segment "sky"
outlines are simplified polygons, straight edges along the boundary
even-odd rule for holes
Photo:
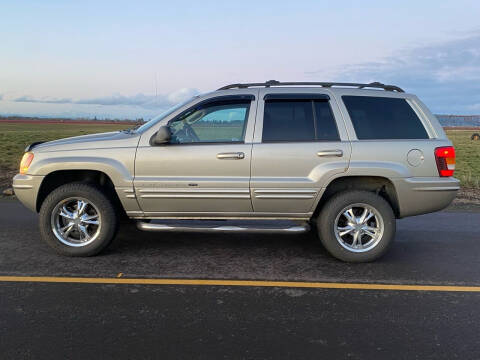
[[[0,3],[0,114],[73,117],[150,118],[175,103],[201,92],[211,91],[228,83],[265,81],[271,79],[286,81],[342,81],[367,82],[376,81],[395,84],[419,96],[436,114],[480,114],[480,1],[376,1],[301,1],[169,1],[24,1],[4,2]]]

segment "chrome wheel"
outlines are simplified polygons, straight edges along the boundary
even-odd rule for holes
[[[383,219],[378,211],[374,208],[366,204],[358,203],[346,207],[337,215],[334,226],[335,237],[342,247],[352,252],[364,252],[369,251],[379,244],[384,232],[384,224]]]
[[[52,212],[51,219],[51,228],[57,239],[66,245],[76,247],[86,246],[96,240],[99,235],[101,228],[101,219],[100,212],[94,204],[85,198],[68,198],[58,203]]]

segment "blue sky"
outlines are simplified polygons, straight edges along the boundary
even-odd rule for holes
[[[196,93],[213,90],[227,83],[274,79],[288,81],[379,81],[396,84],[418,95],[435,113],[480,114],[480,2],[476,1],[300,1],[243,1],[239,2],[209,1],[44,1],[18,1],[1,4],[0,89],[0,114],[118,117],[149,117],[172,104]]]

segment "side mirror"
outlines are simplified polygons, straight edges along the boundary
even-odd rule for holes
[[[171,132],[169,127],[167,126],[163,126],[159,128],[159,129],[152,139],[153,144],[158,145],[169,143],[169,142],[171,138]]]

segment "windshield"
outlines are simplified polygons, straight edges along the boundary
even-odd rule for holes
[[[150,120],[141,126],[136,129],[135,128],[135,132],[143,132],[150,128],[154,125],[174,112],[185,105],[191,102],[194,98],[198,97],[199,96],[195,96],[183,102],[177,104],[160,114]]]

